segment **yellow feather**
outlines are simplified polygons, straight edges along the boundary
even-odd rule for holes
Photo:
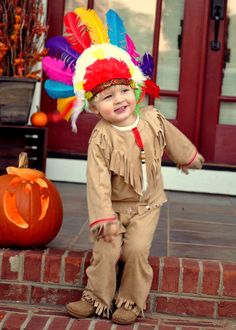
[[[68,105],[71,101],[76,99],[76,97],[74,96],[66,98],[58,98],[57,101],[57,110],[63,115],[64,119],[68,121],[69,120],[73,110],[73,107],[67,114],[63,114],[63,113]]]
[[[80,8],[76,8],[74,11],[80,18],[83,24],[87,26],[92,42],[92,44],[109,43],[109,39],[107,27],[104,25],[102,21],[94,10],[90,9],[87,10],[81,7]]]

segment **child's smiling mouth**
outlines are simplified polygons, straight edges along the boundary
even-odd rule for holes
[[[127,106],[123,106],[121,107],[120,107],[114,110],[115,113],[122,113],[126,110]]]

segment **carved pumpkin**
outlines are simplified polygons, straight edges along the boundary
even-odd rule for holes
[[[35,169],[16,167],[8,167],[6,175],[0,176],[0,246],[18,246],[22,247],[39,246],[45,245],[57,235],[62,223],[63,211],[62,202],[58,191],[51,181],[46,178],[44,173]]]

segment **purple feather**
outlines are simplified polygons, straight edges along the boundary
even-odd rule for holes
[[[151,78],[152,76],[154,65],[153,57],[150,54],[146,53],[145,53],[141,59],[141,60],[138,65],[142,71],[144,75],[149,77]]]
[[[50,50],[48,54],[50,57],[54,57],[61,60],[65,63],[65,67],[70,67],[70,69],[74,70],[76,62],[79,56],[79,54],[75,51],[67,40],[62,36],[57,36],[49,39],[46,44],[46,48]]]

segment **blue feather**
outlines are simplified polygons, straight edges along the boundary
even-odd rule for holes
[[[65,98],[70,97],[75,95],[74,93],[73,86],[67,85],[61,82],[55,81],[56,80],[47,79],[45,82],[44,87],[50,97],[54,99],[61,98]]]
[[[57,36],[50,38],[46,43],[46,48],[50,50],[49,51],[48,55],[52,57],[55,57],[64,61],[66,67],[68,67],[68,66],[73,70],[74,70],[76,62],[79,56],[79,54],[75,51],[67,40],[62,36]]]
[[[108,29],[108,33],[110,41],[110,43],[119,47],[125,50],[127,49],[126,34],[126,30],[122,20],[120,17],[114,10],[110,9],[106,14],[106,18]]]
[[[138,64],[138,65],[142,71],[144,75],[149,77],[151,78],[152,76],[154,65],[153,57],[150,54],[146,53],[145,53],[141,59],[141,60]]]

